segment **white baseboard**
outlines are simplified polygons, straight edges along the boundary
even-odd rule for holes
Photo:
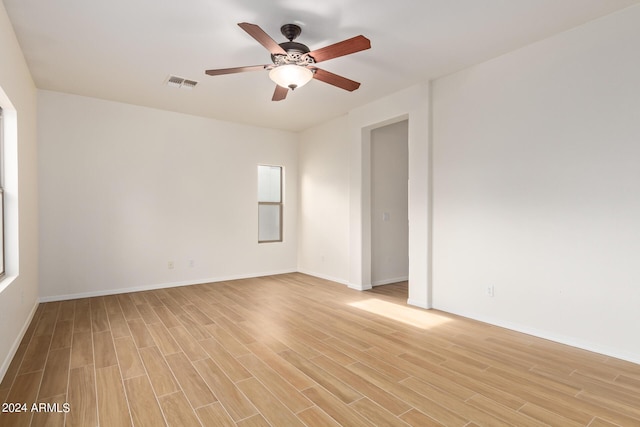
[[[319,278],[342,284],[347,286],[348,288],[359,291],[364,291],[372,289],[372,284],[366,284],[362,285],[351,283],[347,280],[330,276],[323,274],[304,269],[299,269],[298,272]]]
[[[47,302],[108,295],[199,284],[283,274],[297,272],[343,284],[354,290],[363,291],[372,289],[371,284],[363,285],[353,284],[343,279],[328,276],[309,271],[292,269],[288,270],[259,273],[202,279],[179,282],[156,284],[131,288],[125,288],[74,294],[43,297],[36,302],[22,329],[13,344],[9,353],[0,367],[0,379],[3,378],[34,315],[39,302]],[[559,335],[549,331],[540,330],[522,325],[471,313],[464,313],[444,307],[434,306],[433,308],[457,315],[552,341],[615,358],[625,360],[633,363],[640,364],[640,354],[628,353],[571,337]],[[426,309],[430,309],[423,301],[408,299],[407,304]]]
[[[372,289],[372,285],[370,284],[364,284],[362,285],[350,283],[347,286],[351,289],[352,289],[360,291],[364,291]]]
[[[36,300],[34,305],[32,309],[18,335],[11,347],[10,350],[5,359],[0,366],[0,382],[1,382],[9,367],[28,328],[32,321],[36,311],[39,304],[39,301]]]
[[[545,330],[541,330],[523,325],[492,318],[485,316],[459,312],[443,307],[433,307],[436,309],[449,313],[468,318],[518,332],[577,348],[615,358],[628,361],[633,363],[640,364],[640,354],[636,354],[624,352],[605,346],[571,337],[558,334]]]
[[[305,274],[322,279],[327,280],[345,285],[349,285],[348,281],[343,279],[330,276],[322,274],[308,270],[302,269],[298,269],[299,274],[300,273]]]
[[[432,307],[430,307],[423,301],[413,299],[409,298],[407,301],[407,304],[410,305],[425,309],[429,309]]]
[[[403,277],[391,278],[372,282],[372,286],[380,286],[395,283],[406,281],[408,281],[408,276],[401,276]]]
[[[40,303],[95,297],[111,295],[168,288],[206,283],[211,283],[251,278],[298,272],[345,285],[354,290],[363,291],[372,289],[372,284],[361,285],[353,284],[344,279],[338,278],[303,269],[290,269],[286,270],[273,271],[241,275],[197,279],[185,281],[153,284],[133,287],[112,289],[94,291],[78,293],[39,297]],[[401,278],[387,283],[392,283],[408,279]]]
[[[195,279],[186,281],[163,283],[154,284],[125,288],[112,289],[95,291],[71,294],[42,297],[38,300],[41,302],[49,302],[94,297],[127,293],[160,289],[192,285],[244,279],[282,274],[297,272],[295,269],[285,270],[273,271],[241,275],[237,275],[209,278]]]

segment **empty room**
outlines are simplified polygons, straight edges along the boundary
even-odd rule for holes
[[[280,0],[94,1],[1,0],[0,15],[0,426],[592,426],[640,426],[640,23],[640,0],[441,0],[390,2]]]

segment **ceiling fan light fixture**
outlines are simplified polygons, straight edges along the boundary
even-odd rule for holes
[[[308,83],[313,77],[313,72],[308,67],[292,64],[288,64],[274,67],[269,73],[270,79],[280,86],[285,88],[294,89],[301,87]]]

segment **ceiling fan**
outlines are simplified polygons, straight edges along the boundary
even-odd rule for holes
[[[316,67],[317,63],[371,48],[370,40],[361,35],[312,51],[306,45],[293,41],[302,33],[300,26],[293,24],[286,24],[281,27],[281,33],[287,38],[289,42],[277,43],[263,30],[257,25],[244,22],[237,24],[270,52],[273,64],[228,68],[224,69],[206,70],[206,74],[212,76],[262,70],[269,70],[269,77],[277,84],[271,101],[279,101],[285,99],[289,89],[294,90],[315,79],[352,92],[360,87],[360,83]]]

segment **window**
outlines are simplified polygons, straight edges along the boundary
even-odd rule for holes
[[[282,190],[282,167],[278,166],[274,166],[258,165],[258,243],[275,242],[280,242],[283,240],[282,219],[283,215]]]

